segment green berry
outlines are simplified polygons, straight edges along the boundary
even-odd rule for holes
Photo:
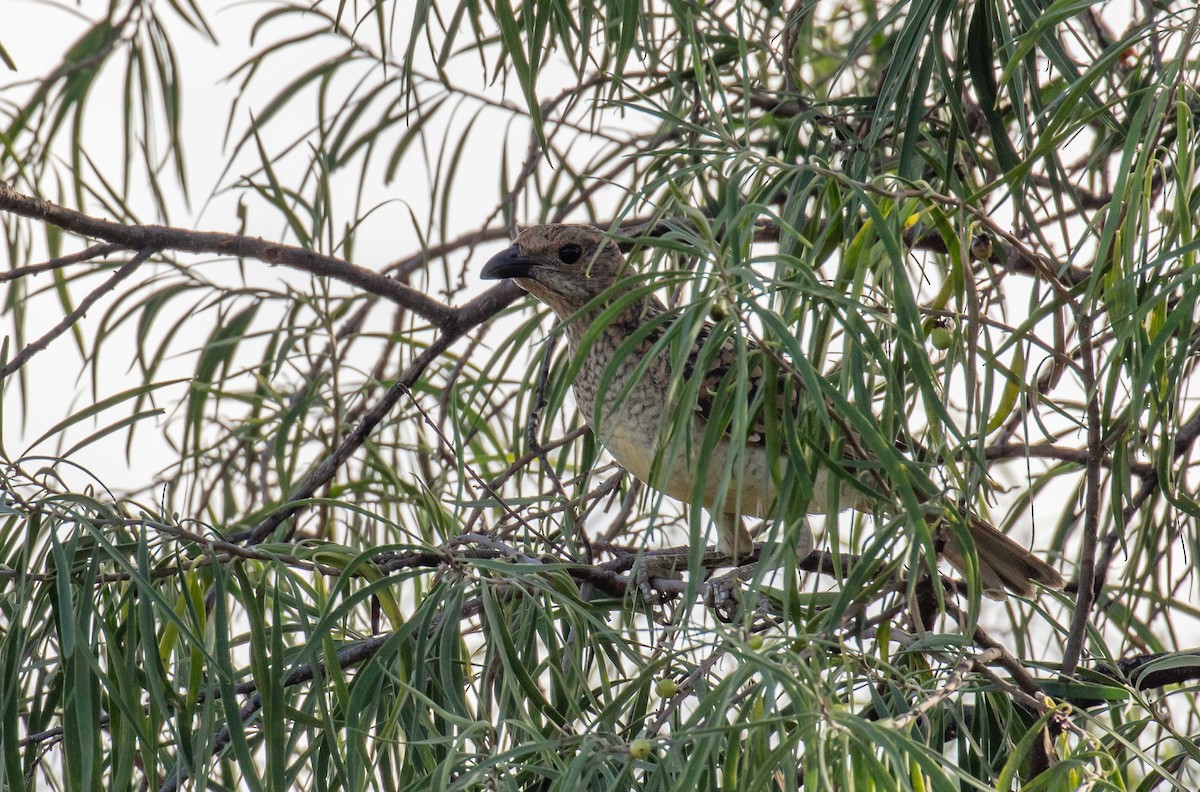
[[[653,746],[649,740],[643,738],[635,740],[629,744],[628,752],[631,757],[636,760],[641,760],[647,758],[653,750]]]

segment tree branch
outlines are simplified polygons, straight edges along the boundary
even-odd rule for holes
[[[20,369],[24,364],[36,354],[42,351],[55,339],[81,319],[94,304],[131,274],[155,252],[150,249],[142,249],[98,287],[90,292],[80,303],[77,308],[69,313],[54,327],[38,339],[28,344],[10,361],[0,369],[0,380],[4,379]],[[0,193],[4,184],[0,183]]]
[[[242,258],[250,258],[336,280],[390,300],[439,326],[453,319],[456,310],[388,276],[328,255],[259,238],[226,233],[197,231],[162,225],[131,225],[95,218],[48,201],[19,193],[4,182],[0,182],[0,210],[44,222],[85,237],[100,239],[139,251],[159,251],[168,250],[197,254],[211,254]]]

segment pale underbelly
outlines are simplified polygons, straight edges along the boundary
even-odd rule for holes
[[[722,441],[708,454],[701,454],[702,435],[698,433],[690,449],[682,441],[661,451],[656,458],[655,439],[619,424],[604,433],[601,442],[618,463],[638,479],[673,498],[690,503],[694,501],[696,475],[703,476],[702,505],[709,509],[719,506],[720,511],[758,517],[767,517],[777,496],[775,480],[768,465],[765,451],[760,446],[746,446],[739,455],[728,441]],[[806,509],[807,513],[825,513],[826,506],[827,471],[818,470],[813,486],[813,495]],[[786,474],[788,462],[785,458],[779,468],[780,475]],[[847,499],[843,508],[852,506]]]

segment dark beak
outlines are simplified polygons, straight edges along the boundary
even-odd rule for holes
[[[536,265],[533,261],[525,257],[517,245],[514,245],[497,254],[486,263],[480,273],[481,279],[494,279],[523,278],[531,276]]]

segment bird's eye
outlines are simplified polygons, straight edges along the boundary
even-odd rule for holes
[[[559,260],[566,264],[573,264],[579,261],[583,252],[581,247],[576,244],[566,244],[561,247],[558,253]]]

